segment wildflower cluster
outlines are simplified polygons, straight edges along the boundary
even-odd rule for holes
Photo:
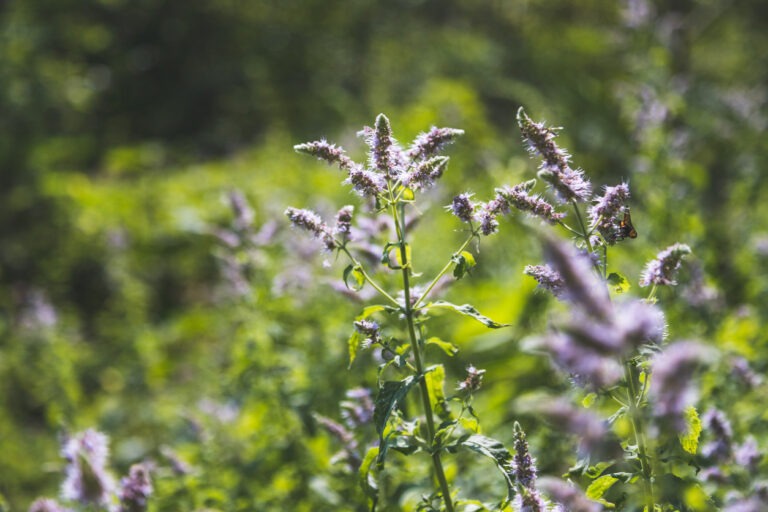
[[[665,462],[659,455],[662,446],[653,444],[660,429],[671,428],[673,436],[680,436],[681,450],[691,456],[694,416],[691,407],[695,397],[691,383],[697,368],[711,360],[711,351],[697,342],[667,343],[666,319],[654,302],[656,286],[676,284],[674,275],[689,247],[679,243],[668,248],[647,266],[640,283],[654,286],[646,300],[610,297],[626,290],[626,278],[609,270],[608,247],[638,236],[629,216],[630,189],[627,183],[605,187],[602,195],[592,197],[592,185],[582,170],[571,167],[571,156],[555,142],[557,129],[535,122],[520,108],[516,117],[529,152],[541,159],[537,177],[548,186],[544,195],[535,193],[536,180],[496,188],[490,200],[483,202],[467,191],[455,195],[446,209],[467,227],[467,237],[436,275],[420,284],[413,270],[414,255],[408,235],[414,219],[408,213],[418,193],[433,186],[446,170],[449,159],[437,153],[464,132],[449,128],[433,128],[417,137],[409,149],[401,149],[384,115],[360,132],[369,150],[365,166],[351,161],[341,148],[321,141],[294,146],[296,150],[320,158],[347,173],[344,181],[365,198],[374,199],[378,213],[389,216],[385,221],[356,220],[358,227],[352,226],[352,206],[341,208],[332,229],[311,211],[288,208],[285,213],[292,224],[322,241],[326,249],[344,254],[350,261],[344,272],[345,285],[356,292],[368,284],[384,302],[367,306],[355,321],[349,344],[350,365],[359,353],[375,345],[381,347],[376,399],[364,395],[371,408],[357,414],[358,406],[346,408],[346,425],[317,415],[318,423],[339,440],[343,448],[337,460],[358,471],[361,485],[373,507],[382,499],[376,479],[392,449],[408,455],[427,452],[438,489],[425,495],[419,510],[454,510],[457,503],[477,503],[456,498],[443,458],[464,449],[492,458],[507,484],[507,495],[498,508],[525,511],[598,511],[601,503],[614,507],[606,498],[614,485],[623,489],[616,494],[638,500],[648,510],[658,510],[664,499],[654,486]],[[568,313],[557,317],[548,333],[527,339],[526,347],[546,352],[556,366],[592,401],[601,400],[600,408],[590,411],[559,398],[538,400],[527,407],[579,438],[579,464],[568,473],[570,480],[591,480],[587,496],[570,481],[539,477],[523,429],[515,422],[513,451],[480,432],[479,421],[471,404],[485,377],[485,371],[469,364],[453,398],[444,394],[445,368],[440,364],[427,365],[425,346],[435,345],[451,358],[459,351],[453,343],[424,335],[433,310],[449,310],[497,329],[505,326],[478,312],[474,307],[430,299],[453,268],[453,277],[461,280],[476,263],[468,244],[498,232],[500,216],[520,214],[540,220],[545,263],[526,266],[524,272],[568,306]],[[400,289],[390,292],[363,263],[377,261],[373,238],[355,233],[376,231],[388,238],[377,258],[400,278]],[[365,449],[352,428],[372,421],[379,438]],[[413,388],[419,388],[421,415],[409,420],[404,405]],[[576,244],[565,243],[551,233],[554,227],[574,237]],[[382,335],[382,319],[399,321],[399,327],[387,327],[388,336]],[[742,459],[753,460],[750,443],[744,442]],[[619,404],[610,419],[599,414],[613,405]],[[360,241],[359,260],[347,244]],[[624,422],[629,428],[610,429],[615,422]],[[608,462],[597,463],[590,458],[605,456]]]
[[[127,476],[123,477],[118,484],[108,468],[109,456],[108,439],[106,435],[94,429],[89,429],[65,439],[60,453],[66,461],[65,477],[61,487],[61,499],[74,505],[113,512],[143,512],[147,510],[149,497],[154,493],[150,475],[150,467],[146,464],[136,464],[131,467]],[[47,498],[38,498],[29,508],[29,512],[71,512],[72,509],[64,507],[55,500]]]

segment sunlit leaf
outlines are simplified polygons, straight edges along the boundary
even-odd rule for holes
[[[689,406],[684,412],[684,418],[686,426],[685,431],[678,436],[682,448],[688,453],[694,455],[697,453],[699,438],[702,431],[702,424],[695,407]]]
[[[627,292],[631,287],[630,283],[624,276],[619,273],[613,273],[609,274],[607,278],[607,282],[609,286],[611,286],[614,292],[619,294]]]
[[[365,283],[365,277],[360,267],[350,264],[344,269],[343,278],[344,282],[347,288],[354,291],[358,291],[362,289]]]
[[[431,337],[424,342],[428,345],[434,345],[439,348],[449,356],[453,356],[458,353],[459,349],[453,344],[436,337]]]
[[[457,305],[444,301],[437,301],[427,305],[425,309],[438,308],[443,308],[450,309],[466,316],[473,318],[489,328],[495,329],[509,326],[511,324],[503,324],[496,322],[485,316],[479,313],[479,311],[469,304]]]
[[[512,466],[512,455],[504,446],[501,442],[492,438],[476,434],[470,436],[461,443],[465,447],[492,459],[499,470],[502,474],[507,486],[507,502],[511,501],[515,495],[515,478]]]

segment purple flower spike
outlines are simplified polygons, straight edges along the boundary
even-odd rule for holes
[[[545,477],[540,480],[539,487],[550,496],[552,500],[563,506],[563,511],[574,512],[599,512],[604,509],[599,503],[589,500],[582,491],[565,481],[554,477]]]
[[[524,274],[531,276],[538,282],[538,287],[548,291],[558,298],[560,298],[564,289],[564,283],[562,278],[558,272],[548,265],[527,265],[524,270]]]
[[[511,187],[496,189],[497,197],[503,198],[509,205],[521,211],[540,218],[545,221],[551,224],[555,224],[566,216],[564,214],[556,212],[553,206],[538,196],[532,196],[527,193],[527,184],[524,183]]]
[[[65,508],[56,501],[52,499],[44,498],[39,498],[32,503],[29,507],[28,512],[71,512],[71,509]]]
[[[592,317],[602,320],[610,320],[612,313],[612,307],[608,293],[604,284],[593,272],[590,260],[578,253],[575,248],[559,240],[549,237],[544,237],[544,252],[551,267],[561,276],[564,285],[563,296],[568,300],[578,305]]]
[[[455,216],[459,218],[462,222],[469,223],[472,221],[473,214],[475,207],[474,203],[471,200],[471,194],[464,193],[454,197],[452,204],[448,207]]]
[[[557,129],[547,127],[542,123],[535,123],[527,116],[522,107],[518,111],[517,116],[518,124],[530,153],[541,156],[543,160],[538,176],[545,181],[552,187],[560,201],[564,203],[574,200],[583,202],[589,200],[591,193],[591,183],[585,179],[583,171],[579,169],[573,169],[569,166],[570,156],[568,152],[558,147],[554,140],[557,135]]]
[[[418,164],[414,170],[404,175],[402,179],[403,185],[415,190],[424,189],[432,187],[436,181],[441,177],[447,166],[449,160],[448,157],[438,156],[422,162]]]
[[[671,246],[658,253],[656,259],[650,261],[646,266],[641,276],[640,282],[640,286],[646,287],[652,284],[673,286],[677,284],[674,279],[677,271],[680,267],[683,257],[691,253],[691,248],[687,245],[678,243]]]
[[[406,166],[405,157],[400,147],[394,138],[389,120],[384,114],[379,114],[376,119],[374,128],[366,127],[359,133],[364,139],[370,150],[370,166],[372,170],[379,174],[387,177],[391,179],[397,179]]]
[[[459,382],[457,389],[463,391],[467,391],[471,393],[478,391],[480,389],[485,371],[482,369],[478,369],[472,365],[470,365],[466,368],[467,376],[464,381]]]
[[[345,240],[349,240],[351,232],[351,224],[354,210],[354,206],[350,205],[346,205],[337,212],[333,234]]]
[[[357,165],[347,156],[342,148],[322,140],[301,144],[295,145],[294,150],[300,153],[304,153],[315,157],[331,165],[336,164],[342,170],[350,171]]]
[[[322,220],[319,215],[309,210],[290,207],[286,209],[285,214],[293,226],[307,231],[315,238],[322,240],[327,250],[331,251],[335,249],[337,245],[331,233],[330,229]]]
[[[455,141],[456,138],[464,134],[464,130],[449,128],[441,128],[433,127],[427,132],[419,134],[412,145],[407,152],[407,156],[414,160],[424,159],[429,158],[439,153],[443,147]]]
[[[357,167],[350,171],[348,178],[343,182],[346,184],[351,184],[355,190],[363,197],[375,197],[386,190],[386,183],[382,176],[374,172]]]
[[[588,209],[591,228],[598,230],[603,237],[609,244],[613,244],[626,236],[622,233],[621,222],[625,206],[630,196],[629,187],[625,182],[613,187],[606,187],[603,195]]]

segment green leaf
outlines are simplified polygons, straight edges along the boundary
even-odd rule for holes
[[[686,428],[685,432],[679,435],[679,440],[682,447],[687,453],[694,455],[697,453],[699,438],[702,431],[702,425],[696,409],[692,406],[689,406],[684,412],[684,417],[686,425]]]
[[[380,443],[383,443],[383,435],[389,419],[392,413],[399,405],[406,396],[409,391],[418,380],[415,376],[409,376],[400,381],[385,381],[380,385],[378,394],[375,401],[373,418],[375,426],[379,435]]]
[[[501,442],[492,438],[476,434],[470,436],[460,444],[471,450],[492,459],[501,473],[507,485],[507,503],[511,501],[515,495],[515,480],[514,471],[512,465],[512,455],[504,446]]]
[[[611,475],[604,475],[593,481],[586,490],[586,496],[590,499],[597,501],[611,508],[616,508],[612,503],[608,502],[601,497],[619,480]]]
[[[378,457],[379,450],[378,447],[372,447],[368,449],[359,469],[358,474],[359,483],[363,491],[369,500],[369,505],[373,510],[378,500],[378,485],[375,479],[371,473],[371,467],[373,463]]]
[[[631,285],[629,281],[622,275],[614,272],[608,275],[607,280],[608,285],[612,287],[613,291],[618,294],[625,293],[630,289]]]
[[[415,195],[412,189],[408,188],[404,188],[401,197],[402,200],[410,202],[414,200],[415,199]]]
[[[589,393],[583,398],[581,402],[584,408],[590,408],[594,403],[597,397],[597,393]]]
[[[454,344],[445,341],[437,337],[432,337],[427,339],[425,343],[427,345],[434,345],[444,351],[447,355],[451,357],[458,353],[459,349]]]
[[[391,269],[395,270],[404,268],[406,266],[402,260],[402,253],[401,249],[402,245],[400,242],[390,242],[385,245],[382,254],[381,263],[386,265]],[[405,255],[408,263],[411,261],[411,248],[409,244],[405,244]],[[395,255],[394,262],[391,256],[393,249]]]
[[[459,254],[454,256],[452,260],[456,265],[454,268],[453,275],[457,280],[463,278],[472,268],[476,266],[476,262],[473,255],[467,251],[463,251]]]
[[[437,301],[427,305],[425,309],[436,308],[442,308],[451,309],[463,315],[471,317],[488,327],[495,329],[509,326],[511,324],[500,324],[481,314],[473,306],[466,304],[460,306],[444,301]]]
[[[358,291],[362,289],[365,283],[365,277],[360,267],[350,264],[344,269],[343,278],[344,282],[347,288],[354,291]]]
[[[443,365],[435,365],[432,370],[425,374],[424,376],[429,392],[430,405],[433,411],[442,419],[449,417],[450,413],[447,406],[444,390],[445,372]]]
[[[362,312],[355,318],[356,322],[367,318],[373,314],[377,312],[386,310],[388,308],[383,305],[371,305],[364,308]]]
[[[348,341],[348,346],[349,358],[348,369],[351,367],[355,359],[361,344],[361,333],[354,328],[353,332]]]

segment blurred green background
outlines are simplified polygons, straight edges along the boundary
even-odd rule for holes
[[[154,510],[365,510],[354,478],[348,479],[328,462],[339,447],[313,422],[313,411],[337,419],[346,388],[375,383],[375,366],[364,358],[347,372],[346,340],[361,303],[329,291],[341,279],[340,261],[327,267],[301,234],[288,231],[282,213],[286,206],[311,207],[327,215],[358,198],[340,185],[341,174],[291,150],[294,144],[327,136],[362,161],[365,151],[354,133],[385,111],[403,143],[433,125],[463,128],[467,134],[448,152],[453,159],[442,185],[424,198],[431,206],[415,235],[414,255],[426,271],[438,268],[456,248],[458,222],[440,210],[457,193],[469,190],[487,200],[495,187],[534,178],[536,164],[525,154],[513,116],[521,104],[533,118],[564,127],[560,140],[597,187],[629,181],[632,192],[632,216],[641,237],[614,250],[614,266],[634,282],[645,261],[672,242],[688,243],[694,253],[677,289],[662,292],[673,338],[699,338],[766,371],[768,302],[768,107],[768,4],[761,0],[582,1],[466,0],[261,0],[27,0],[0,2],[0,491],[14,510],[23,510],[38,495],[56,496],[61,478],[57,435],[93,426],[111,436],[114,466],[120,474],[139,459],[156,461]],[[487,369],[486,386],[476,405],[486,429],[504,440],[511,437],[511,420],[522,420],[544,472],[557,475],[572,462],[572,446],[516,407],[514,398],[539,387],[566,388],[542,357],[521,353],[518,340],[545,327],[548,300],[521,271],[540,260],[537,244],[516,221],[504,221],[500,234],[484,242],[473,277],[450,288],[448,295],[515,327],[490,334],[468,321],[446,319],[433,330],[463,348],[458,360],[447,361],[450,381],[458,381],[467,362]],[[706,376],[703,401],[729,410],[738,436],[751,431],[765,448],[767,419],[755,396],[733,387],[723,369]],[[233,225],[227,196],[239,189],[255,210],[253,247],[230,248],[216,236]],[[482,473],[463,482],[462,489],[495,495]],[[404,509],[413,501],[413,488],[397,488]]]

